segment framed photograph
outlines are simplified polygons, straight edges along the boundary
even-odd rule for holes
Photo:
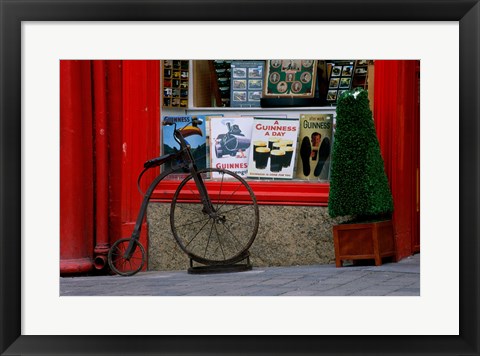
[[[337,99],[337,90],[329,90],[327,94],[327,100],[330,101],[336,101]]]
[[[343,66],[342,71],[342,77],[351,77],[353,73],[353,65],[345,65],[347,66]]]
[[[246,78],[247,76],[247,68],[241,68],[232,67],[232,77],[235,78]]]
[[[262,88],[263,84],[263,80],[253,79],[248,81],[248,89],[255,90],[263,89]]]
[[[249,94],[249,100],[252,101],[259,101],[261,97],[261,91],[250,91]]]
[[[233,92],[232,101],[242,102],[246,102],[247,100],[247,92],[245,91],[238,91],[234,90]]]
[[[264,84],[264,97],[313,97],[315,93],[317,66],[317,60],[271,60],[267,61],[266,70],[266,80]]]
[[[231,107],[260,107],[260,98],[257,99],[258,94],[263,88],[264,61],[252,61],[246,60],[244,61],[232,61],[231,65],[232,79]]]
[[[351,78],[341,78],[340,83],[340,88],[350,88]]]
[[[2,292],[0,339],[0,353],[6,355],[88,355],[111,354],[134,355],[323,355],[479,355],[479,297],[478,201],[480,120],[479,86],[480,6],[477,0],[453,1],[432,0],[427,2],[374,0],[366,3],[350,0],[339,3],[328,1],[300,2],[274,7],[268,1],[188,2],[149,1],[95,2],[83,0],[75,2],[55,2],[49,1],[19,2],[0,0],[2,9],[1,52],[1,182],[0,287]],[[22,67],[30,53],[21,42],[31,34],[25,27],[30,22],[39,22],[45,28],[56,22],[82,22],[78,37],[70,37],[64,50],[73,50],[85,41],[86,27],[97,21],[107,21],[100,26],[111,28],[110,35],[117,33],[127,21],[144,23],[182,21],[245,21],[252,27],[256,21],[281,21],[282,30],[267,35],[278,38],[273,48],[288,47],[294,42],[282,38],[288,33],[289,21],[321,22],[356,21],[349,30],[363,21],[404,22],[431,21],[421,26],[434,26],[432,33],[438,32],[439,22],[450,22],[445,26],[458,26],[459,48],[450,49],[460,56],[458,97],[459,111],[460,156],[449,162],[451,168],[444,186],[456,181],[461,188],[448,195],[444,190],[430,192],[447,200],[458,192],[458,205],[430,206],[426,219],[435,215],[440,231],[450,225],[438,218],[440,209],[450,210],[450,219],[460,225],[458,249],[453,249],[452,259],[440,259],[431,252],[430,259],[422,260],[422,275],[432,273],[442,282],[441,294],[424,293],[418,298],[391,298],[392,312],[400,307],[410,321],[403,324],[389,314],[378,316],[373,309],[382,301],[374,298],[342,298],[278,297],[273,304],[270,299],[203,298],[200,304],[191,298],[185,298],[173,305],[172,298],[154,299],[155,305],[148,313],[140,312],[144,305],[152,303],[152,298],[137,297],[127,304],[119,298],[59,298],[58,286],[50,280],[58,280],[58,265],[45,258],[39,263],[31,262],[42,256],[38,249],[50,248],[58,255],[58,245],[49,243],[51,236],[41,226],[55,231],[59,221],[50,217],[46,226],[36,218],[52,208],[58,209],[58,152],[51,148],[57,142],[55,134],[31,134],[29,116],[48,105],[41,100],[33,109],[22,101],[45,94],[38,90],[32,96],[29,90],[31,72],[22,73]],[[452,302],[460,306],[458,314],[458,334],[444,334],[433,325],[442,323],[449,312],[444,305],[437,309],[430,328],[424,334],[412,335],[411,331],[422,321],[408,306],[419,304],[429,309],[433,300],[442,299],[452,288],[448,279],[437,273],[440,268],[447,268],[460,276],[458,287],[459,297]],[[66,315],[80,316],[91,311],[90,307],[100,311],[77,333],[53,333],[45,326],[53,319]],[[32,288],[25,279],[27,266],[35,263],[36,280],[58,308],[24,308]],[[120,48],[161,47],[171,55],[176,52],[161,46],[173,38],[169,32],[150,40],[151,46],[135,45],[141,37],[130,31],[117,43]],[[363,319],[325,322],[325,306],[335,305],[335,313],[363,314]],[[44,329],[32,332],[25,326],[25,320],[40,309],[48,310],[48,317],[39,321]],[[375,322],[385,328],[396,326],[400,334],[371,333],[362,326],[372,318],[372,313],[378,317]],[[319,51],[327,51],[329,46],[322,43],[328,36],[313,37],[304,32],[296,41],[307,47],[319,42]],[[117,326],[112,317],[135,314],[128,322],[137,330],[122,333],[112,330]],[[301,78],[288,82],[279,74],[271,87],[278,95],[292,89],[288,83],[303,82]],[[58,131],[58,126],[43,115],[35,117],[45,130]],[[149,334],[141,328],[149,316],[160,309],[162,313],[150,326]],[[44,193],[41,207],[31,212],[32,194]],[[170,63],[173,79],[181,79],[181,63],[175,61]],[[34,161],[26,154],[36,150],[50,153]],[[265,34],[272,26],[270,22],[260,32],[263,43],[270,43]],[[190,323],[196,327],[188,333],[173,327],[179,325],[185,329]],[[282,61],[271,61],[271,68],[281,71]],[[52,81],[52,94],[58,96],[58,82]],[[58,63],[46,69],[58,76]],[[222,326],[222,330],[212,331],[204,324]],[[322,333],[308,332],[306,325],[316,330],[325,326]],[[199,59],[209,55],[198,45]],[[33,234],[37,243],[25,252]],[[231,333],[239,324],[246,327],[243,332]],[[74,319],[59,327],[66,328],[80,321]],[[244,308],[254,302],[261,308]],[[422,278],[422,288],[432,280]],[[285,58],[288,52],[280,51],[278,57]],[[172,36],[182,42],[189,37]],[[226,311],[220,318],[216,313],[219,309]],[[102,51],[102,44],[95,44],[96,51]],[[60,108],[49,102],[56,114]],[[132,53],[129,58],[138,59],[138,53]],[[430,93],[422,91],[422,101]],[[264,324],[271,326],[270,330],[261,329]],[[329,332],[332,327],[340,328],[335,333]],[[434,243],[429,243],[428,248],[437,249]],[[61,49],[56,42],[50,48]],[[266,54],[261,47],[258,56]],[[112,53],[112,58],[118,58],[118,52]],[[282,81],[287,88],[277,87]],[[58,58],[68,57],[65,51]],[[336,31],[330,35],[338,39]],[[419,40],[412,35],[412,43]],[[266,79],[274,73],[265,73]],[[159,279],[151,282],[161,284]]]
[[[342,73],[342,66],[333,66],[331,74],[332,77],[337,77],[341,75]]]
[[[333,77],[330,81],[329,86],[329,88],[338,88],[340,82],[340,78]]]
[[[355,62],[354,60],[339,60],[327,63],[327,72],[329,73],[328,82],[328,90],[326,98],[327,103],[334,105],[339,97],[341,93],[352,88],[352,79],[354,74]]]
[[[233,82],[233,89],[245,89],[247,88],[247,84],[246,80],[240,80],[234,79]]]
[[[248,77],[253,79],[258,78],[263,78],[263,67],[254,67],[252,68],[248,68]]]

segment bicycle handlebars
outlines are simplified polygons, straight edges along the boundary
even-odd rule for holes
[[[195,127],[202,124],[203,120],[196,117],[191,117],[193,118],[182,127],[183,128],[177,129],[176,127],[176,123],[167,119],[162,122],[162,126],[169,126],[173,125],[175,126],[173,134],[175,140],[179,143],[181,147],[187,146],[188,143],[183,136],[181,132],[184,128],[191,124]],[[177,154],[169,154],[152,159],[145,162],[144,165],[145,170],[154,167],[158,166],[162,164]]]
[[[182,128],[178,129],[177,128],[176,123],[166,119],[162,122],[164,126],[169,126],[174,125],[174,130],[173,134],[175,141],[179,144],[180,144],[181,149],[188,145],[188,143],[185,139],[182,134],[182,130],[184,129],[191,124],[192,126],[196,127],[204,122],[203,121],[203,120],[196,117],[192,117],[192,119],[185,124]]]

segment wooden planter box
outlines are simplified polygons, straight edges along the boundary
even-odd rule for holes
[[[357,260],[374,259],[376,267],[382,264],[382,258],[391,257],[395,260],[395,247],[392,220],[378,222],[357,224],[343,224],[333,226],[334,242],[336,261],[336,266],[341,268],[343,260]]]

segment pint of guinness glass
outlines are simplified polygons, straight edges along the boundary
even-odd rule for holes
[[[272,150],[271,153],[270,172],[280,172],[283,166],[283,163],[285,155],[285,151],[283,150]]]
[[[265,148],[267,146],[267,142],[265,141],[254,141],[253,144],[254,147],[253,152],[253,161],[256,162],[257,158],[257,153],[256,149],[259,147],[261,147]]]
[[[268,159],[270,155],[270,149],[267,147],[257,147],[255,150],[256,155],[255,166],[256,169],[264,169],[267,167]]]
[[[280,140],[281,139],[272,137],[270,138],[269,139],[268,146],[270,150],[273,150],[273,144],[276,143],[280,141]]]
[[[285,139],[283,139],[279,141],[279,143],[281,146],[285,146],[292,147],[293,145],[293,140]]]
[[[287,146],[282,148],[285,152],[284,158],[282,164],[284,168],[286,168],[290,166],[292,160],[293,152],[293,147]]]

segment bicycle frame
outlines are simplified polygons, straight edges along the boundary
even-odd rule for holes
[[[210,215],[214,213],[214,208],[208,195],[203,179],[199,174],[189,145],[181,133],[181,129],[174,129],[174,135],[181,148],[177,153],[164,155],[145,163],[145,169],[139,174],[139,180],[146,171],[152,167],[161,166],[168,162],[179,160],[180,164],[173,168],[169,168],[157,176],[150,184],[144,195],[144,196],[131,237],[131,240],[123,256],[125,259],[129,259],[134,252],[135,244],[133,240],[138,240],[140,236],[141,228],[151,196],[156,186],[165,178],[169,175],[183,169],[188,169],[199,191],[201,202],[204,207],[203,211]]]

